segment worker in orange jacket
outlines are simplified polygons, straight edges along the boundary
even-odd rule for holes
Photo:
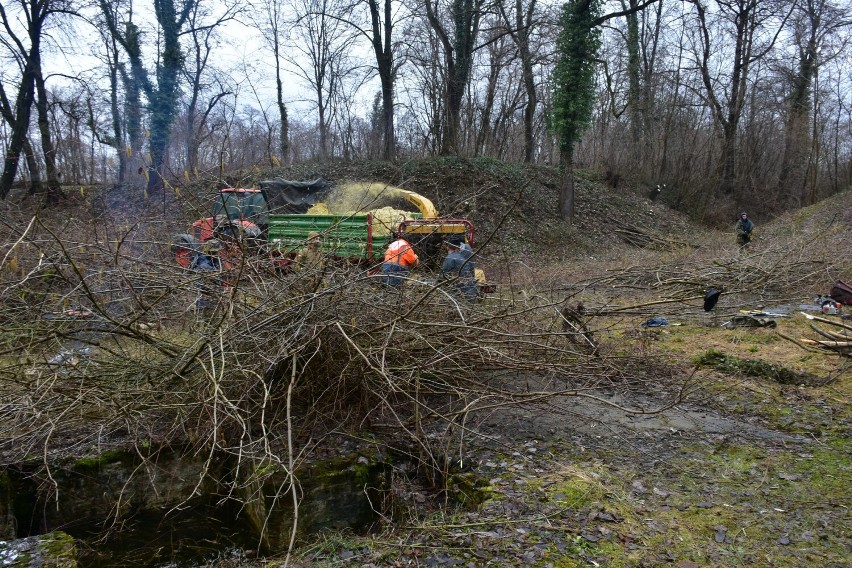
[[[403,238],[398,237],[389,245],[385,253],[382,268],[382,282],[391,286],[398,286],[402,284],[402,277],[408,274],[412,268],[416,267],[419,262],[419,258],[409,242]]]

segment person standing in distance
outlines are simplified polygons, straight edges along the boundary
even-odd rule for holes
[[[747,245],[751,239],[751,234],[754,228],[754,224],[748,217],[747,212],[742,212],[736,226],[737,238],[737,242],[741,247]]]
[[[318,232],[311,231],[308,236],[305,246],[298,252],[294,260],[294,264],[295,272],[299,275],[297,287],[301,292],[312,292],[317,291],[323,281],[326,259],[321,247],[321,238]]]

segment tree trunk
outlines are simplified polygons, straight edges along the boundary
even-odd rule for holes
[[[276,98],[279,114],[280,123],[279,126],[279,149],[283,166],[289,165],[290,157],[289,123],[287,107],[284,101],[283,90],[283,82],[281,74],[280,53],[280,45],[277,30],[274,37],[274,47],[276,82]]]
[[[383,17],[379,15],[378,0],[367,0],[371,16],[372,32],[371,38],[381,85],[382,111],[382,134],[383,138],[382,157],[386,160],[392,160],[395,155],[396,146],[395,142],[394,111],[394,61],[392,47],[392,7],[391,0],[384,0]]]
[[[443,128],[440,155],[458,155],[458,142],[462,102],[472,69],[473,55],[479,30],[481,0],[453,0],[450,9],[450,16],[454,24],[452,40],[436,14],[431,0],[426,0],[427,17],[430,24],[440,39],[444,52],[446,78],[444,92],[445,106],[442,124]]]
[[[43,189],[43,185],[41,179],[40,167],[33,147],[28,138],[25,137],[23,148],[25,158],[30,176],[30,189],[29,194],[33,196],[41,193]]]
[[[111,34],[123,47],[130,61],[132,81],[127,81],[135,88],[143,90],[148,100],[148,107],[150,112],[149,139],[150,161],[147,165],[148,177],[147,190],[149,196],[164,191],[165,170],[164,172],[165,156],[178,103],[178,79],[183,66],[183,56],[180,45],[181,29],[198,0],[186,0],[180,3],[180,11],[176,10],[175,0],[157,0],[156,5],[156,17],[159,28],[158,44],[160,48],[157,58],[156,71],[156,87],[151,80],[143,62],[140,29],[131,21],[124,22],[124,29],[120,31],[118,22],[107,0],[100,0],[100,5]]]
[[[536,6],[536,0],[530,0],[527,10],[523,10],[523,0],[515,0],[515,17],[512,23],[501,2],[496,3],[518,49],[518,55],[521,61],[522,77],[526,99],[526,104],[524,108],[524,163],[531,163],[535,151],[534,128],[534,121],[537,104],[537,96],[532,55],[530,47],[530,37],[532,33]]]
[[[811,144],[809,126],[809,115],[791,110],[785,125],[784,150],[778,183],[778,195],[784,199],[789,207],[800,207],[804,195],[809,151]]]
[[[537,94],[535,86],[535,79],[532,64],[528,56],[522,61],[523,73],[523,78],[527,101],[524,110],[524,163],[532,163],[535,151],[534,124],[535,115],[537,104]]]
[[[461,104],[466,86],[466,79],[463,83],[455,72],[451,71],[447,80],[445,94],[446,105],[443,124],[443,128],[444,134],[440,151],[440,154],[445,156],[458,154],[458,139],[460,123],[461,108]]]
[[[118,156],[118,161],[117,184],[123,184],[125,180],[127,171],[128,157],[124,147],[125,142],[121,115],[119,107],[118,84],[118,71],[120,63],[117,49],[113,49],[112,54],[113,58],[110,62],[109,69],[110,95],[110,105],[113,139],[113,146]]]
[[[563,173],[562,184],[560,188],[559,203],[559,211],[564,221],[569,224],[573,224],[574,216],[574,185],[573,162],[573,148],[563,149],[560,156]]]
[[[536,2],[532,0],[524,18],[521,8],[521,0],[516,0],[517,43],[522,67],[522,74],[526,98],[526,105],[524,109],[524,163],[532,163],[535,150],[534,127],[534,122],[537,103],[537,96],[530,43]]]
[[[394,160],[396,151],[395,130],[394,121],[395,123],[393,84],[392,79],[386,83],[382,79],[382,106],[383,148],[382,157],[386,160]]]
[[[36,66],[39,43],[35,42],[27,58],[15,103],[15,115],[11,136],[8,142],[4,163],[3,173],[0,177],[0,200],[4,200],[8,195],[17,174],[19,158],[29,126],[31,110],[34,100]]]
[[[42,150],[46,168],[46,203],[51,204],[56,204],[64,197],[59,180],[59,176],[56,165],[56,152],[51,135],[48,111],[48,97],[41,69],[39,56],[36,66],[35,80],[37,95],[36,103],[38,128],[40,133]]]
[[[185,130],[186,128],[185,150],[186,172],[191,173],[196,171],[198,163],[199,150],[200,142],[196,133],[196,126],[198,122],[198,106],[199,86],[196,82],[191,88],[193,92],[186,110]]]
[[[328,133],[329,129],[326,120],[326,107],[322,91],[319,87],[317,90],[317,103],[319,123],[319,158],[324,159],[328,158]]]
[[[778,193],[786,199],[788,207],[796,207],[809,200],[806,188],[806,179],[811,147],[809,120],[812,108],[810,98],[811,88],[819,66],[819,32],[821,25],[821,6],[807,3],[803,9],[805,21],[808,25],[807,43],[799,46],[798,67],[791,80],[790,91],[787,100],[787,117],[785,123],[785,143],[778,183]]]
[[[720,161],[721,167],[721,175],[719,188],[722,195],[728,196],[732,196],[735,190],[736,172],[736,142],[737,134],[735,124],[727,123],[723,129],[723,141],[722,152]]]
[[[476,137],[475,147],[474,152],[478,155],[489,155],[488,151],[492,141],[494,134],[491,127],[491,117],[493,110],[497,90],[498,82],[503,65],[499,48],[496,42],[490,46],[489,53],[489,73],[485,95],[485,99],[482,107],[479,132]]]
[[[40,169],[37,157],[28,137],[25,135],[22,144],[22,149],[28,169],[30,181],[29,195],[33,195],[40,194],[42,190],[41,176]],[[2,84],[0,84],[0,114],[9,126],[10,130],[14,128],[15,120],[15,115],[4,90]]]
[[[144,140],[142,124],[142,105],[141,88],[133,73],[128,74],[123,67],[118,67],[120,72],[125,91],[125,102],[126,138],[125,142],[127,146],[124,150],[128,156],[128,161],[134,157],[140,165],[144,164],[142,157],[142,149]]]
[[[282,159],[283,165],[290,165],[290,151],[289,128],[289,123],[287,107],[282,98],[279,96],[278,106],[280,122],[279,127],[279,149]]]
[[[628,100],[627,105],[631,123],[630,126],[637,165],[641,164],[642,156],[642,139],[644,122],[642,104],[642,90],[640,78],[640,50],[638,16],[635,11],[626,16],[627,30],[626,42],[627,58],[628,92]],[[629,0],[630,9],[635,9],[637,5],[637,0]]]
[[[164,44],[161,61],[158,71],[158,80],[157,89],[147,92],[151,108],[149,145],[151,157],[149,169],[148,194],[153,195],[164,190],[165,175],[164,164],[172,126],[177,109],[178,79],[183,61],[179,44],[179,27],[172,14],[171,18],[161,20]],[[141,68],[141,59],[137,59],[133,66],[137,65]]]

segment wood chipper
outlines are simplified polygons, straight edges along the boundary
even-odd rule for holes
[[[376,184],[355,184],[335,186],[322,179],[306,182],[299,182],[278,179],[261,182],[257,189],[225,188],[218,193],[211,216],[193,222],[193,233],[176,235],[172,247],[178,265],[189,268],[195,255],[203,254],[204,243],[214,238],[224,242],[222,255],[231,257],[230,264],[236,252],[250,249],[271,257],[278,268],[285,267],[313,232],[320,234],[322,250],[329,256],[374,268],[380,266],[386,248],[395,235],[403,237],[411,243],[424,266],[438,269],[443,257],[442,242],[453,236],[462,237],[472,248],[475,244],[473,223],[467,219],[441,217],[431,200],[412,191]],[[344,212],[330,212],[325,200],[334,200],[334,194],[358,193],[366,188],[378,194],[351,205],[352,210]],[[417,211],[408,211],[388,206],[375,207],[384,197],[412,204]],[[484,285],[484,274],[477,279]]]

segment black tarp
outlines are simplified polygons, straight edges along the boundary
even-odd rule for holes
[[[316,203],[324,200],[334,187],[332,183],[322,178],[309,181],[294,181],[278,178],[261,181],[258,186],[265,195],[270,213],[285,214],[303,214]]]

